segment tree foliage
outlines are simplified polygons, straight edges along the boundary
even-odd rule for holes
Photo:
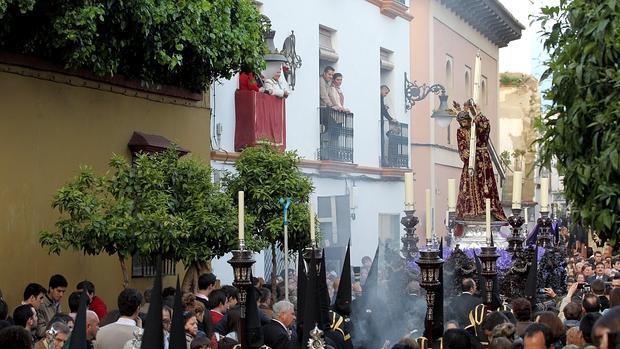
[[[265,48],[262,35],[262,25],[260,15],[250,0],[176,0],[95,1],[44,0],[0,0],[0,50],[36,56],[76,69],[83,68],[101,76],[121,74],[126,77],[140,80],[147,84],[165,84],[182,87],[195,91],[204,91],[213,80],[230,77],[241,69],[255,69],[265,64],[262,57]]]
[[[111,174],[97,177],[89,167],[83,167],[75,178],[58,190],[51,205],[63,215],[57,222],[55,232],[41,231],[40,236],[41,245],[48,248],[50,253],[60,254],[62,250],[75,249],[89,255],[96,255],[104,252],[110,255],[118,255],[122,264],[127,257],[137,254],[144,256],[162,255],[166,258],[182,262],[187,266],[207,261],[231,251],[237,244],[235,211],[231,198],[212,184],[209,167],[192,158],[180,159],[174,149],[152,155],[138,155],[134,162],[130,163],[120,156],[115,156],[110,160]]]
[[[298,167],[300,160],[299,156],[293,151],[282,152],[268,144],[264,143],[257,146],[244,149],[235,164],[236,173],[228,175],[225,179],[225,184],[230,196],[236,198],[238,191],[243,190],[245,194],[245,202],[246,214],[254,223],[253,228],[245,235],[258,242],[253,249],[262,246],[271,245],[271,282],[272,298],[275,302],[276,292],[276,248],[284,249],[283,209],[280,204],[279,199],[288,197],[292,200],[288,210],[288,245],[290,251],[298,251],[310,245],[310,236],[309,197],[313,189],[312,181],[303,175]]]
[[[609,240],[612,244],[618,242],[620,227],[620,114],[620,71],[617,66],[620,61],[620,4],[615,0],[590,1],[586,0],[560,0],[559,6],[542,7],[542,15],[536,19],[546,29],[544,45],[549,54],[548,69],[541,79],[550,78],[552,83],[544,95],[552,103],[549,110],[542,120],[543,132],[540,142],[543,160],[548,164],[555,156],[560,173],[564,175],[565,194],[574,209],[575,218],[580,219],[597,230],[602,240]]]
[[[265,144],[244,149],[235,165],[236,173],[228,175],[224,181],[230,196],[236,198],[238,191],[243,190],[245,194],[245,201],[246,213],[255,222],[251,235],[258,241],[283,248],[283,211],[279,201],[280,197],[290,197],[292,202],[288,212],[288,224],[289,246],[290,250],[297,250],[308,246],[310,242],[309,235],[309,197],[313,189],[312,181],[303,175],[297,166],[300,160],[299,156],[294,152],[290,151],[282,152],[273,147]]]

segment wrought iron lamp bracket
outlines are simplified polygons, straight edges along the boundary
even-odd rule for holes
[[[291,34],[285,39],[281,53],[287,60],[287,64],[288,72],[285,72],[285,76],[292,90],[294,90],[296,81],[296,70],[302,66],[302,60],[300,56],[296,53],[296,38],[293,31],[291,31]]]
[[[424,99],[431,92],[437,95],[445,95],[446,93],[445,87],[440,84],[429,85],[425,83],[423,85],[419,86],[415,80],[412,82],[408,79],[406,71],[404,74],[404,82],[405,104],[405,111],[409,111],[415,104],[415,103]]]

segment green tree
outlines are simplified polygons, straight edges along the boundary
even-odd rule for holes
[[[309,230],[309,197],[313,189],[312,181],[302,174],[298,167],[300,159],[296,153],[291,151],[282,152],[272,146],[263,144],[255,147],[246,148],[235,163],[236,173],[227,176],[225,181],[230,197],[237,198],[237,192],[241,190],[245,191],[245,199],[246,215],[250,216],[254,223],[253,229],[249,235],[256,240],[272,246],[272,270],[271,279],[276,280],[276,248],[283,249],[283,211],[279,201],[279,197],[290,197],[292,202],[288,212],[288,225],[289,247],[290,251],[297,251],[308,246],[310,242]],[[272,293],[275,297],[275,282],[272,282]]]
[[[241,69],[255,69],[264,66],[263,54],[265,49],[262,33],[263,27],[260,15],[251,0],[177,0],[93,1],[50,0],[0,0],[0,50],[39,57],[65,66],[72,69],[85,69],[101,76],[123,75],[128,78],[137,79],[148,85],[164,84],[182,87],[195,91],[205,91],[212,81],[222,78],[229,78]]]
[[[169,150],[161,153],[150,155],[139,154],[132,164],[116,154],[110,161],[111,172],[104,176],[96,176],[89,167],[83,167],[75,178],[58,190],[51,205],[63,215],[57,222],[55,232],[41,231],[40,242],[50,253],[59,254],[64,250],[73,249],[88,255],[97,255],[103,252],[118,256],[123,273],[123,286],[128,286],[128,275],[125,260],[135,254],[150,257],[161,255],[165,258],[183,262],[186,267],[195,267],[230,251],[237,245],[236,230],[236,216],[232,201],[227,194],[219,191],[211,181],[210,170],[208,166],[192,158],[179,158],[176,150]]]
[[[565,194],[574,209],[574,218],[580,219],[597,230],[601,239],[617,243],[620,230],[620,116],[620,71],[618,67],[620,56],[620,5],[616,0],[591,1],[587,0],[560,0],[559,6],[542,7],[542,15],[536,19],[546,29],[544,45],[549,54],[548,69],[540,80],[550,78],[552,84],[544,96],[552,103],[542,121],[542,135],[540,142],[543,162],[547,164],[556,156],[558,169],[564,177]]]

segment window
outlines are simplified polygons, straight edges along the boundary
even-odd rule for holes
[[[336,196],[330,196],[318,197],[318,207],[317,212],[323,243],[325,247],[326,272],[335,271],[338,275],[340,273],[347,244],[351,236],[351,220],[350,199],[349,195],[338,195]]]
[[[465,86],[465,95],[466,99],[468,99],[472,97],[471,76],[471,68],[467,66],[465,68],[465,78],[464,82]]]
[[[211,177],[212,175],[212,182],[219,190],[223,192],[224,190],[223,186],[222,185],[222,179],[224,178],[225,174],[225,170],[220,169],[212,168]]]
[[[330,28],[320,25],[319,28],[319,59],[329,62],[337,62],[339,58],[337,53],[335,49],[334,40],[336,31]]]
[[[386,246],[390,249],[396,251],[400,250],[400,214],[391,214],[379,213],[378,217],[379,221],[379,225],[378,229],[379,233],[379,240],[382,246]]]
[[[346,246],[351,235],[350,222],[351,215],[350,210],[350,202],[349,195],[340,195],[336,196],[332,196],[318,197],[318,208],[317,213],[320,225],[320,229],[323,241],[325,246]]]
[[[481,104],[484,105],[488,104],[488,97],[487,78],[484,76],[482,76],[481,84],[480,99]]]
[[[453,57],[449,55],[446,55],[445,75],[446,87],[448,93],[452,90],[453,86]]]
[[[147,258],[141,256],[137,255],[132,256],[132,278],[151,277],[156,276],[156,269],[154,263]],[[176,263],[171,260],[162,260],[162,276],[172,275],[176,275]]]
[[[393,70],[395,66],[392,61],[393,57],[393,51],[384,48],[380,48],[380,84],[384,85],[393,90]],[[385,97],[385,102],[388,106],[393,107],[392,98],[395,95],[393,91]],[[379,91],[377,88],[377,96]],[[379,96],[376,97],[379,98]]]
[[[386,70],[391,71],[393,70],[395,65],[392,61],[393,53],[393,51],[384,48],[380,48],[380,65],[382,70]]]

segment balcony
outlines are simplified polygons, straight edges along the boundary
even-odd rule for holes
[[[286,115],[285,100],[268,94],[246,90],[237,90],[235,93],[235,110],[236,116],[235,139],[234,145],[235,151],[242,151],[244,148],[253,146],[258,143],[266,141],[279,148],[284,151],[286,147]]]
[[[408,124],[392,121],[387,121],[382,118],[381,123],[381,161],[382,167],[399,168],[409,168],[408,149]]]
[[[338,111],[328,107],[320,107],[320,126],[321,124],[319,160],[328,160],[353,163],[353,113]]]

